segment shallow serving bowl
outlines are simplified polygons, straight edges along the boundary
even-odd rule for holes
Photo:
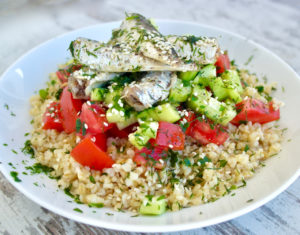
[[[156,232],[177,231],[203,227],[231,219],[246,213],[262,205],[275,197],[289,186],[300,175],[300,136],[299,113],[300,101],[299,97],[300,89],[300,78],[288,65],[277,56],[263,47],[244,37],[215,28],[186,22],[172,21],[157,21],[162,34],[191,34],[217,37],[223,50],[228,50],[230,58],[235,60],[239,67],[248,69],[260,77],[266,76],[269,82],[277,81],[279,90],[274,95],[287,104],[281,110],[281,118],[280,123],[283,128],[287,128],[283,145],[283,149],[280,154],[268,160],[265,167],[257,171],[256,175],[248,181],[247,186],[236,191],[235,197],[227,196],[213,203],[187,208],[177,212],[170,212],[158,217],[132,217],[132,213],[115,212],[107,208],[96,209],[68,202],[70,198],[57,188],[55,180],[51,180],[43,175],[26,175],[22,174],[25,168],[23,160],[28,161],[27,165],[33,164],[34,160],[23,154],[20,150],[28,137],[23,135],[31,130],[29,110],[29,98],[38,90],[44,87],[49,73],[57,70],[57,65],[65,62],[70,56],[67,50],[70,41],[80,36],[98,40],[106,41],[110,38],[112,29],[117,27],[120,22],[115,22],[97,25],[71,32],[48,41],[30,51],[13,64],[3,75],[0,79],[0,162],[0,169],[5,176],[15,187],[29,198],[45,208],[68,218],[91,225],[112,229],[131,231]],[[19,177],[23,182],[15,182],[10,175],[11,171],[19,172]],[[78,213],[72,209],[80,208],[84,213]],[[9,146],[2,146],[5,142]]]

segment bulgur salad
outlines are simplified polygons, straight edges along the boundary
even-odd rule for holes
[[[279,119],[282,102],[270,96],[277,84],[268,84],[259,81],[257,77],[246,70],[238,69],[226,51],[222,51],[216,38],[188,35],[162,35],[153,21],[146,18],[139,14],[133,13],[126,15],[119,28],[113,30],[111,39],[106,43],[84,38],[78,38],[71,42],[69,48],[72,59],[51,74],[47,87],[31,98],[31,110],[33,130],[27,147],[33,149],[37,163],[46,167],[50,176],[57,179],[58,186],[77,202],[86,204],[91,207],[110,207],[119,211],[128,210],[138,214],[149,215],[159,215],[168,210],[173,211],[199,204],[213,202],[226,194],[233,196],[236,189],[246,186],[246,180],[253,176],[266,159],[277,154],[281,149],[282,131],[274,121]]]

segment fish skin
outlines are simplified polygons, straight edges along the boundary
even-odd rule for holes
[[[173,35],[169,35],[165,37],[173,46],[176,52],[181,59],[187,61],[191,61],[192,63],[196,63],[200,65],[210,64],[214,64],[216,61],[220,51],[219,44],[215,38],[201,37],[196,37],[192,35],[182,36]]]
[[[114,45],[107,44],[84,38],[78,38],[72,43],[74,50],[70,52],[74,55],[75,60],[84,65],[89,66],[91,70],[106,72],[126,72],[149,71],[192,71],[196,70],[196,66],[193,64],[187,64],[175,65],[171,66],[141,55],[140,53],[132,53],[126,49],[122,48],[118,44]]]
[[[134,82],[126,86],[124,89],[122,96],[127,103],[137,111],[141,111],[145,109],[153,107],[154,104],[160,101],[164,100],[168,97],[170,88],[172,85],[173,80],[177,79],[176,73],[168,71],[161,72],[149,72],[138,82]]]
[[[72,94],[75,99],[89,99],[92,89],[95,88],[104,86],[106,83],[112,80],[117,77],[122,75],[122,73],[116,74],[118,73],[109,73],[101,72],[97,73],[88,69],[81,69],[73,72],[70,76],[68,80],[68,86]]]
[[[137,13],[130,13],[122,22],[119,28],[113,31],[113,36],[109,43],[113,45],[119,44],[122,47],[134,53],[138,51],[144,56],[168,65],[174,66],[182,63],[172,45],[154,26],[150,21],[143,16]]]

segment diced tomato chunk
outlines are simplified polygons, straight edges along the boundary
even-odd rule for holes
[[[70,92],[66,86],[63,90],[60,100],[61,111],[62,121],[62,125],[66,133],[71,133],[75,131],[76,129],[76,120],[78,117],[78,113],[81,109],[82,103],[82,101],[78,99],[74,99],[71,92]]]
[[[134,130],[137,125],[138,124],[134,124],[127,127],[121,130],[119,130],[116,124],[115,125],[114,123],[112,128],[108,130],[107,135],[111,137],[128,138],[128,135],[133,132],[134,132]]]
[[[188,111],[186,116],[184,117],[185,121],[183,122],[187,123],[186,134],[186,135],[190,136],[199,142],[200,144],[205,145],[211,143],[213,143],[219,145],[223,144],[227,139],[229,136],[227,132],[226,133],[226,128],[219,125],[214,124],[212,121],[208,120],[203,120],[200,116],[200,118],[195,115],[193,111]]]
[[[42,128],[46,130],[47,129],[54,129],[60,132],[63,131],[62,120],[61,121],[60,103],[58,102],[53,102],[51,103],[50,103],[45,112],[43,116],[43,126]]]
[[[114,124],[109,123],[107,120],[106,116],[106,112],[104,108],[97,104],[92,104],[84,103],[82,106],[82,110],[80,116],[80,118],[81,122],[87,125],[87,130],[86,128],[87,133],[96,134],[103,133],[112,128]]]
[[[167,156],[167,154],[165,148],[157,147],[151,147],[149,148],[145,147],[140,150],[136,150],[135,155],[133,159],[136,164],[139,165],[147,165],[152,166],[157,169],[162,169],[164,166],[159,160]]]
[[[90,138],[85,138],[72,150],[71,155],[75,160],[81,164],[81,165],[90,167],[92,169],[97,170],[101,170],[105,168],[111,168],[114,163],[114,162],[110,156],[105,152],[100,149]]]
[[[274,110],[272,102],[265,103],[262,101],[254,99],[247,99],[235,105],[238,113],[236,117],[231,121],[231,123],[237,125],[250,121],[253,123],[258,123],[262,124],[273,121],[278,120],[280,117],[280,112],[278,108],[278,110]]]
[[[229,69],[230,69],[230,62],[229,58],[227,54],[220,54],[215,64],[217,70],[217,74],[220,74],[224,72]]]
[[[102,151],[106,152],[107,150],[107,139],[106,134],[102,133],[96,134],[94,135],[89,133],[85,135],[84,138],[90,138],[92,142],[94,142]]]
[[[184,148],[185,139],[185,135],[182,130],[180,126],[176,124],[174,124],[167,122],[159,121],[159,126],[157,132],[156,139],[151,139],[150,142],[153,146],[158,146],[162,147],[166,149],[179,150],[183,150]]]
[[[62,69],[59,69],[56,73],[57,76],[62,83],[63,83],[67,82],[70,75],[70,74],[76,70],[80,69],[83,66],[79,65],[75,65],[71,64],[72,65],[69,65]]]

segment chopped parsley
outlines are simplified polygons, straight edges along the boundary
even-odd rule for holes
[[[189,159],[188,158],[184,158],[184,164],[187,166],[191,166],[191,163]]]
[[[100,208],[104,207],[104,204],[102,203],[89,203],[88,206],[91,207]]]
[[[245,202],[249,203],[251,202],[254,201],[254,199],[250,199]]]
[[[257,86],[255,87],[259,94],[260,93],[264,92],[264,86]]]
[[[76,122],[76,132],[79,133],[81,129],[82,124],[80,119],[77,119]]]
[[[30,155],[32,159],[34,156],[34,148],[33,150],[31,142],[30,140],[26,140],[24,144],[24,147],[20,150],[26,155]]]
[[[83,212],[82,210],[78,208],[74,208],[73,210],[80,213],[84,213]]]
[[[244,149],[244,150],[246,153],[249,149],[249,145],[248,147],[247,143]]]
[[[19,153],[15,150],[13,149],[11,150],[14,154],[18,154]]]
[[[115,215],[112,213],[108,213],[107,211],[106,215],[111,216]]]
[[[9,108],[8,104],[4,104],[4,108],[7,110],[9,110]]]
[[[39,93],[40,97],[43,101],[46,100],[49,94],[49,89],[47,88],[48,89],[43,89],[39,90]]]
[[[165,195],[162,195],[158,197],[157,200],[158,201],[165,199]]]
[[[64,89],[60,88],[56,91],[55,96],[55,97],[58,101],[60,99],[61,95],[61,94],[63,90]]]
[[[9,145],[7,143],[3,143],[3,146],[7,147]]]
[[[15,117],[17,115],[11,111],[10,115]]]
[[[211,158],[210,160],[206,155],[203,159],[199,159],[198,162],[200,162],[201,166],[204,166],[207,162],[211,162]]]
[[[244,65],[248,65],[253,59],[254,56],[252,54],[245,63]]]
[[[21,182],[22,180],[18,178],[18,172],[14,171],[11,171],[10,174],[12,178],[13,178],[15,182]]]
[[[219,160],[219,167],[222,168],[226,166],[227,162],[226,160]]]
[[[93,176],[91,174],[89,177],[90,182],[93,182],[91,183],[96,184],[96,182]]]
[[[53,171],[55,170],[51,167],[45,166],[47,165],[43,165],[40,163],[35,163],[35,164],[31,166],[27,166],[26,169],[29,170],[30,170],[31,175],[43,173],[47,175]]]

